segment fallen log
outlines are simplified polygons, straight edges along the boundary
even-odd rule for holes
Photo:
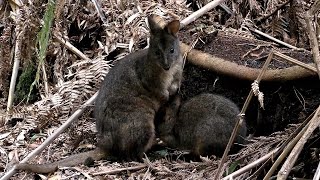
[[[194,49],[187,45],[181,42],[181,47],[182,53],[187,53],[187,59],[190,63],[215,72],[225,75],[234,77],[239,79],[250,80],[252,81],[256,79],[260,71],[260,69],[248,67],[235,63],[201,51]],[[299,79],[303,78],[317,75],[317,73],[296,65],[294,66],[282,69],[268,69],[262,78],[262,81],[286,81]],[[308,64],[314,67],[314,64]]]

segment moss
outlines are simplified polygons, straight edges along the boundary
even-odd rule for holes
[[[19,78],[18,82],[16,86],[15,97],[14,102],[15,100],[15,104],[19,103],[22,101],[27,101],[29,92],[30,91],[30,87],[34,80],[36,75],[37,68],[31,63],[29,63],[29,64],[25,66]],[[29,101],[31,103],[37,100],[38,96],[37,97],[38,91],[38,90],[34,88],[33,88],[30,94]]]

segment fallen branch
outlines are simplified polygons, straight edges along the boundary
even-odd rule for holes
[[[187,54],[187,60],[191,63],[200,67],[211,70],[215,72],[230,76],[241,79],[250,80],[252,81],[256,79],[261,69],[252,68],[237,64],[229,61],[201,51],[193,49]],[[316,70],[313,64],[308,64],[308,67],[312,68],[308,70],[302,67],[298,66],[294,66],[282,69],[267,70],[262,78],[263,81],[285,81],[298,79],[302,78],[316,75]],[[188,45],[181,43],[182,54],[190,49]]]
[[[50,136],[39,146],[24,158],[20,163],[25,163],[30,159],[31,159],[37,155],[41,152],[52,142],[67,128],[77,119],[79,118],[86,108],[86,107],[90,106],[94,103],[96,98],[98,94],[98,92],[97,92],[85,103],[84,103],[82,107],[81,107],[71,115],[65,123],[61,125],[58,129],[54,131],[54,133]],[[10,178],[15,172],[15,165],[10,171],[6,172],[6,173],[0,180],[6,180]]]

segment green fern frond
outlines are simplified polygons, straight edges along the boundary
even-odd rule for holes
[[[34,82],[31,84],[27,100],[28,101],[33,88],[34,88],[35,85],[39,84],[40,74],[41,67],[44,62],[46,55],[48,45],[50,34],[50,28],[51,28],[54,17],[55,5],[55,1],[53,0],[49,0],[47,6],[43,22],[43,26],[38,34],[37,38],[38,50],[38,65],[36,74]]]

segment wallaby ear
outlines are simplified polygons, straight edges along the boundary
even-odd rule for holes
[[[158,18],[157,16],[152,14],[153,15],[148,16],[148,22],[150,30],[151,33],[155,33],[155,32],[160,30],[161,28],[156,21],[156,18]]]
[[[170,22],[166,25],[165,29],[169,34],[176,35],[176,34],[179,30],[180,26],[180,21],[178,20],[174,20]]]

